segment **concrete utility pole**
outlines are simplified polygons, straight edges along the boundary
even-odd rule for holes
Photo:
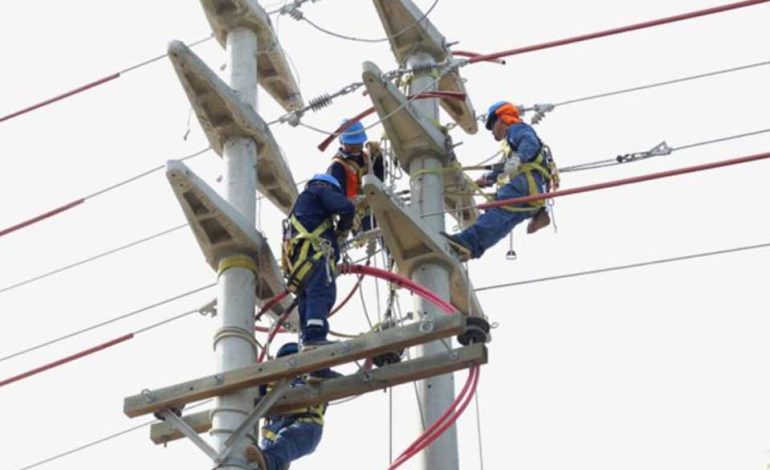
[[[255,298],[255,275],[256,265],[226,267],[222,265],[230,260],[248,260],[246,254],[223,259],[220,263],[217,294],[220,326],[214,338],[218,374],[256,363],[256,346],[253,329],[253,321]],[[223,156],[225,166],[223,184],[223,197],[253,226],[256,219],[256,145],[253,139],[245,137],[234,137],[225,142]],[[226,42],[228,81],[231,88],[239,94],[243,101],[257,109],[257,36],[252,30],[240,27],[228,32]],[[246,389],[235,393],[218,397],[212,413],[212,434],[217,452],[222,452],[227,446],[226,441],[253,408],[255,395],[253,389]],[[242,458],[247,441],[243,438],[241,443],[236,443],[231,456],[238,460]],[[220,468],[226,470],[243,468],[227,459]]]
[[[439,172],[434,173],[423,173],[411,180],[412,207],[421,216],[428,213],[437,214],[423,219],[436,232],[445,230],[444,209],[444,187],[443,174]],[[419,398],[424,420],[420,425],[427,427],[438,419],[454,399],[454,378],[451,373],[419,382]],[[432,444],[421,453],[422,467],[427,470],[459,470],[456,427],[452,426]],[[433,262],[426,262],[416,266],[411,277],[414,281],[426,287],[445,300],[450,299],[450,272],[444,265]],[[414,53],[407,58],[408,68],[427,71],[415,74],[410,83],[410,94],[436,90],[435,79],[429,75],[430,66],[436,65],[432,56],[426,53]],[[413,159],[408,172],[413,175],[422,170],[437,170],[443,167],[441,160],[432,155]],[[433,99],[415,100],[412,104],[422,115],[434,121],[438,120],[438,101]],[[428,319],[444,315],[439,309],[421,297],[415,297],[414,307],[416,312],[423,313]],[[425,344],[420,347],[422,357],[444,351],[452,344],[450,339],[446,345],[440,341]]]

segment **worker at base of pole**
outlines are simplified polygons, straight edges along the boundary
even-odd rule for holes
[[[381,149],[377,142],[367,142],[367,136],[364,127],[360,121],[356,121],[339,136],[340,146],[332,159],[332,163],[326,171],[340,183],[343,194],[357,206],[356,217],[353,228],[354,234],[371,230],[376,227],[376,222],[372,216],[370,210],[363,200],[362,179],[364,175],[371,173],[384,182],[384,161]],[[346,124],[348,120],[343,120],[342,125]]]
[[[479,187],[487,187],[497,184],[498,188],[494,200],[508,199],[543,193],[549,191],[551,186],[558,187],[558,182],[555,166],[548,147],[544,145],[532,127],[522,122],[517,107],[509,102],[499,101],[490,106],[486,120],[486,127],[497,141],[505,140],[510,150],[505,152],[503,163],[475,182]],[[451,235],[441,232],[454,243],[468,250],[471,258],[477,258],[511,232],[515,226],[527,219],[531,219],[527,231],[532,233],[550,224],[550,219],[543,200],[526,203],[510,205],[490,209],[480,216],[475,223],[458,234]]]
[[[355,210],[354,206],[343,194],[340,186],[335,178],[326,174],[316,174],[308,182],[305,188],[299,195],[284,225],[282,264],[288,287],[297,297],[300,322],[300,339],[304,350],[331,343],[327,339],[329,328],[327,317],[336,299],[336,265],[340,258],[339,242],[345,240],[351,228]],[[335,215],[338,219],[335,225]]]
[[[287,470],[291,462],[314,452],[322,437],[324,421],[324,416],[328,403],[317,405],[289,411],[279,415],[267,416],[262,431],[262,439],[259,447],[253,444],[246,448],[246,457],[248,461],[256,464],[258,470]],[[299,350],[298,343],[291,342],[283,345],[277,352],[277,357],[283,357],[292,354],[296,354]],[[299,378],[292,381],[292,387],[302,386],[306,384],[303,379]],[[263,385],[260,388],[260,396],[265,396],[271,387]],[[336,377],[341,374],[333,373]]]

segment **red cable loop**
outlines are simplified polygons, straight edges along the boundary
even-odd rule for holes
[[[321,151],[325,151],[331,143],[336,138],[356,122],[375,112],[375,107],[371,107],[358,114],[341,125],[330,135],[325,138],[317,147]],[[410,95],[407,99],[445,98],[461,100],[462,101],[466,99],[466,94],[457,92],[451,92],[431,91],[421,93],[415,98]]]
[[[451,426],[453,425],[469,404],[476,391],[480,374],[479,366],[474,366],[470,371],[468,379],[463,389],[443,415],[411,445],[388,467],[388,470],[394,470],[418,453],[433,442]],[[452,414],[450,418],[446,418],[461,400],[463,400],[456,412]],[[470,392],[466,394],[470,386]]]
[[[4,236],[20,229],[34,224],[40,221],[72,208],[81,204],[86,200],[82,198],[77,200],[76,200],[52,210],[20,223],[2,230],[0,232],[0,237]]]
[[[448,314],[459,313],[459,310],[451,304],[439,297],[431,291],[409,279],[391,272],[375,267],[359,265],[343,264],[338,266],[340,273],[347,273],[362,274],[389,281],[412,292],[425,298]]]
[[[358,279],[353,287],[344,300],[339,303],[329,314],[327,318],[331,317],[347,304],[354,294],[359,288],[361,284],[363,279],[363,275],[359,275]]]
[[[122,73],[118,72],[89,83],[54,97],[20,110],[4,116],[0,118],[0,123],[48,105],[68,97],[82,92],[102,84],[120,77]]]
[[[488,209],[513,204],[524,203],[597,190],[647,181],[712,169],[733,165],[752,162],[770,158],[770,152],[763,153],[682,168],[644,175],[600,183],[564,190],[560,190],[547,193],[494,201],[477,205],[475,207],[481,209]]]
[[[559,46],[588,40],[647,28],[713,14],[755,5],[768,2],[769,0],[749,0],[740,2],[729,4],[658,19],[607,30],[539,44],[495,53],[477,56],[469,59],[468,63],[474,63],[482,61],[488,61],[496,59]]]
[[[133,338],[135,333],[129,333],[129,334],[122,336],[96,346],[58,360],[6,379],[0,381],[0,387],[2,387],[9,384],[29,377],[64,364],[105,349]]]

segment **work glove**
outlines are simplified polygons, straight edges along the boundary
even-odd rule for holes
[[[366,147],[368,152],[369,152],[369,155],[373,157],[381,153],[381,147],[379,143],[377,142],[371,141],[366,143]]]
[[[474,182],[478,187],[483,188],[489,187],[493,185],[495,183],[484,176],[482,176],[474,181]]]
[[[336,237],[337,245],[341,247],[347,241],[349,234],[349,229],[348,231],[340,232],[336,232]]]
[[[508,157],[504,164],[503,169],[503,173],[510,178],[516,175],[521,164],[520,158],[517,154],[513,153],[510,157]]]

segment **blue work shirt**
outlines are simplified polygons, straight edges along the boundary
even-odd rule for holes
[[[310,181],[300,194],[293,208],[293,214],[304,228],[311,233],[326,220],[335,216],[340,216],[335,227],[330,227],[320,235],[330,241],[335,251],[335,261],[339,261],[339,247],[336,240],[336,233],[347,232],[352,226],[355,210],[354,206],[337,187],[322,181]]]
[[[533,161],[538,155],[542,149],[542,144],[534,129],[529,124],[523,123],[518,123],[508,126],[505,137],[508,144],[513,151],[517,153],[522,164]],[[485,174],[484,178],[488,180],[495,181],[502,171],[491,171]]]

